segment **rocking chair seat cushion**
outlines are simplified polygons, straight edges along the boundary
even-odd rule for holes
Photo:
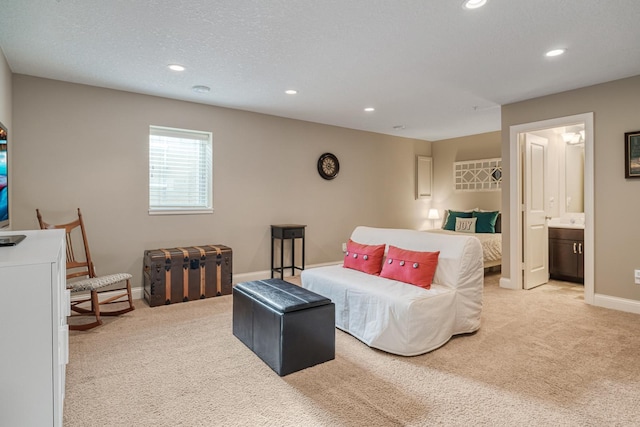
[[[115,274],[107,275],[93,278],[89,278],[67,283],[67,288],[71,290],[71,293],[90,290],[95,290],[110,285],[131,279],[132,275],[128,273],[117,273]]]

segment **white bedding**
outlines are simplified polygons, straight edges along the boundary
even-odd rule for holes
[[[412,230],[400,230],[357,227],[351,237],[355,242],[371,245],[384,243],[415,251],[440,251],[438,264],[431,289],[427,290],[416,286],[345,268],[341,265],[307,269],[302,272],[302,286],[332,300],[336,308],[336,327],[351,334],[368,345],[392,353],[407,356],[418,355],[440,347],[456,334],[472,332],[479,328],[482,303],[483,274],[482,249],[477,239],[466,236],[455,236],[431,234]]]
[[[501,233],[464,233],[441,229],[433,229],[426,232],[443,234],[460,235],[473,236],[478,238],[481,243],[483,251],[483,259],[485,264],[491,264],[496,265],[496,262],[501,261],[502,257],[502,238]]]

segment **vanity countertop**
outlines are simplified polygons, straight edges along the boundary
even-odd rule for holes
[[[584,222],[579,220],[574,220],[562,218],[553,218],[548,221],[548,228],[556,228],[579,229],[584,229],[585,227]]]
[[[583,229],[585,228],[584,224],[580,224],[562,223],[549,223],[548,226],[550,228],[557,228],[578,229]]]

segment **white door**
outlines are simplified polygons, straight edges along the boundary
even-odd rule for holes
[[[548,229],[546,221],[546,195],[547,153],[548,139],[526,133],[525,138],[524,177],[525,182],[523,208],[523,241],[524,277],[523,288],[529,289],[548,282],[549,277],[548,258]]]

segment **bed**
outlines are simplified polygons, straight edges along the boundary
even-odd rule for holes
[[[445,214],[442,229],[438,229],[426,230],[429,232],[443,234],[473,236],[479,239],[483,250],[483,260],[485,269],[493,267],[500,266],[502,262],[502,246],[501,223],[501,214],[498,212],[492,227],[485,227],[480,230],[484,232],[459,231],[455,231],[455,221],[449,221],[451,211],[455,217],[468,218],[473,218],[475,211],[477,218],[486,217],[485,214],[498,211],[481,211],[477,209],[462,211],[445,210]]]

